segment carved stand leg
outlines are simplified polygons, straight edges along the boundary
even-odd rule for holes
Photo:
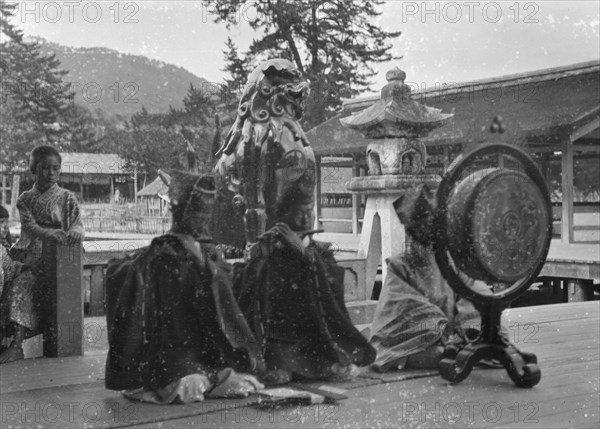
[[[521,352],[511,343],[500,335],[500,316],[503,308],[495,307],[478,308],[483,319],[481,335],[477,340],[461,349],[453,347],[447,348],[440,363],[440,373],[443,378],[453,383],[458,383],[468,377],[474,365],[483,359],[496,359],[500,361],[507,371],[510,377],[518,387],[533,387],[541,380],[541,372],[537,364],[537,358],[534,354]]]

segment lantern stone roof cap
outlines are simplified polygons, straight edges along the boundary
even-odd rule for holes
[[[411,99],[411,87],[405,84],[406,72],[396,67],[386,73],[387,84],[381,89],[381,98],[371,106],[348,117],[339,120],[346,127],[360,131],[370,138],[397,137],[405,136],[416,137],[425,135],[430,131],[444,124],[453,117],[453,113],[444,113],[439,109],[427,106]]]

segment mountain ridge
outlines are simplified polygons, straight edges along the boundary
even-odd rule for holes
[[[183,107],[182,101],[192,83],[197,88],[202,88],[209,84],[207,80],[197,76],[182,67],[141,55],[125,53],[106,47],[87,47],[83,48],[63,45],[38,37],[28,37],[27,40],[39,43],[42,54],[54,54],[61,63],[60,68],[68,72],[62,79],[71,84],[71,90],[75,95],[75,103],[88,107],[92,112],[101,109],[107,116],[130,116],[144,106],[149,113],[163,113],[168,111],[170,106],[177,108]]]

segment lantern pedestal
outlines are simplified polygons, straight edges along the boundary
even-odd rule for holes
[[[441,180],[440,176],[429,174],[422,174],[418,175],[387,175],[356,177],[351,180],[347,187],[353,194],[366,194],[366,204],[357,257],[365,259],[366,298],[371,300],[373,287],[378,266],[381,261],[383,280],[387,274],[387,259],[396,254],[403,253],[406,248],[406,239],[404,226],[400,221],[394,207],[394,202],[408,191],[419,185],[426,184],[432,188],[436,188]]]

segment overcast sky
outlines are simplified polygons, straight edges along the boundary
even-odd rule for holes
[[[393,42],[394,52],[404,58],[392,64],[376,64],[378,75],[372,88],[378,91],[384,82],[385,72],[395,64],[407,71],[407,81],[427,87],[442,83],[461,82],[593,60],[600,57],[599,15],[600,1],[540,1],[536,2],[488,1],[428,2],[389,0],[381,9],[380,25],[386,30],[402,30],[402,35]],[[29,35],[37,35],[64,45],[80,47],[104,46],[126,53],[138,54],[180,66],[212,82],[222,82],[223,55],[224,43],[228,33],[243,50],[256,35],[245,23],[228,32],[224,25],[214,24],[210,6],[201,1],[82,1],[22,1],[15,22]],[[252,18],[256,11],[251,6],[239,11],[240,16]]]

